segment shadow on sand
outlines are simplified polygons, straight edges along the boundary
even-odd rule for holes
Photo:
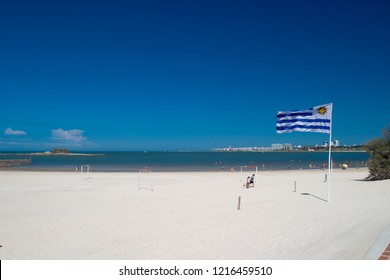
[[[322,201],[327,202],[329,202],[327,200],[314,195],[309,193],[301,193],[301,195],[311,196]]]

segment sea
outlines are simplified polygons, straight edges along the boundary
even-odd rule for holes
[[[137,172],[141,170],[149,170],[157,172],[164,171],[226,171],[233,170],[237,171],[242,170],[255,170],[255,166],[260,170],[284,170],[317,169],[322,168],[328,163],[328,152],[148,152],[91,152],[72,155],[47,155],[32,153],[0,153],[0,160],[13,159],[32,159],[28,164],[9,167],[2,167],[0,170],[34,170],[57,171],[74,171],[83,165],[89,165],[92,171],[105,172]],[[334,168],[340,168],[341,164],[347,164],[350,168],[365,167],[370,156],[367,152],[332,152],[332,159]]]

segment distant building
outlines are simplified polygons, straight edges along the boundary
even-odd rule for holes
[[[290,143],[284,143],[283,145],[283,149],[286,150],[293,150],[293,145]]]
[[[322,146],[326,148],[327,146],[328,148],[329,143],[328,145],[328,141],[324,141]]]
[[[283,145],[278,143],[276,144],[271,144],[271,148],[274,150],[282,150],[283,149]]]
[[[331,147],[339,147],[340,145],[340,144],[339,140],[335,140],[337,139],[334,140],[330,142]],[[324,141],[323,143],[323,147],[328,147],[329,145],[328,141]]]
[[[278,144],[272,144],[271,147],[272,150],[291,150],[293,149],[293,145],[290,143],[285,143],[281,144],[277,143]]]

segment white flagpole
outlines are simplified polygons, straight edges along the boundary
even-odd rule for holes
[[[330,125],[329,142],[329,146],[328,163],[328,200],[326,201],[330,202],[331,183],[331,171],[332,167],[331,156],[331,148],[332,130],[332,117],[331,115],[330,121]],[[333,104],[331,104],[332,108],[332,116],[333,114]]]

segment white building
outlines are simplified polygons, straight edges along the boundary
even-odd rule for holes
[[[293,145],[290,143],[285,143],[281,144],[277,143],[278,144],[272,144],[271,147],[272,150],[291,150],[293,149]]]
[[[332,147],[336,147],[340,146],[340,144],[339,140],[336,140],[336,139],[332,141],[331,140],[330,144]],[[324,141],[323,143],[323,147],[328,147],[329,144],[328,141]]]

